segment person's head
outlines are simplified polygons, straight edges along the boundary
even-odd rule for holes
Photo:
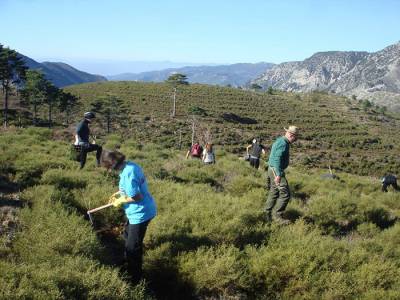
[[[207,152],[212,152],[212,143],[206,143],[206,146],[205,147]]]
[[[100,161],[100,165],[108,170],[117,170],[121,169],[124,164],[125,160],[125,155],[120,152],[116,151],[112,151],[104,149],[103,149],[101,154]]]
[[[286,130],[285,136],[288,140],[291,144],[292,143],[297,140],[298,135],[298,131],[299,131],[298,127],[294,126],[289,126],[289,128],[288,129],[284,128],[285,132]]]
[[[84,119],[88,121],[90,124],[95,117],[95,114],[93,112],[87,111],[89,112],[85,112],[84,115]]]

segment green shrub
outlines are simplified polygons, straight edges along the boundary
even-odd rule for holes
[[[109,268],[99,266],[95,261],[89,260],[82,257],[64,257],[61,263],[57,265],[51,264],[45,262],[37,264],[26,263],[22,264],[13,264],[0,261],[0,298],[5,299],[148,299],[143,285],[132,287],[122,280],[117,272]]]
[[[192,283],[197,293],[202,294],[212,294],[224,297],[238,294],[242,289],[246,289],[250,279],[246,274],[246,266],[243,259],[243,255],[238,249],[231,246],[223,245],[213,248],[208,248],[200,247],[195,251],[180,255],[178,259],[179,266],[183,279]]]
[[[263,211],[267,194],[265,190],[265,172],[250,167],[236,156],[227,152],[230,146],[217,147],[217,164],[205,165],[197,160],[186,160],[184,151],[178,153],[162,144],[149,143],[144,137],[145,132],[137,131],[138,138],[126,140],[118,136],[110,137],[109,142],[120,143],[120,149],[129,159],[141,164],[148,180],[150,191],[158,205],[158,216],[150,222],[145,239],[144,271],[156,298],[169,299],[207,298],[260,299],[349,299],[399,298],[400,227],[397,221],[400,216],[400,204],[397,193],[380,193],[380,183],[375,179],[338,172],[339,180],[330,180],[319,178],[326,170],[298,167],[296,157],[286,173],[293,196],[285,212],[292,223],[286,226],[275,223],[265,224]],[[110,207],[93,214],[94,228],[87,219],[86,210],[108,203],[109,196],[118,190],[118,173],[93,167],[94,155],[89,155],[86,167],[80,171],[77,163],[69,161],[65,154],[68,149],[68,143],[50,141],[49,130],[34,129],[28,135],[25,130],[17,130],[0,136],[0,160],[6,164],[0,175],[13,185],[18,180],[25,188],[21,198],[29,204],[19,212],[19,227],[15,236],[0,236],[0,298],[65,299],[140,299],[149,297],[144,285],[132,287],[116,262],[122,259],[123,242],[118,233],[123,229],[123,210]],[[312,154],[313,164],[341,158],[330,153]],[[357,147],[368,141],[366,136],[358,134],[337,142],[354,142]],[[153,119],[147,123],[155,133],[168,134],[170,127],[157,128]],[[247,136],[251,131],[247,128],[232,130],[232,136]],[[319,94],[319,109],[331,106],[325,98],[331,96]],[[277,95],[267,101],[290,101]],[[340,126],[340,121],[329,119],[329,126]],[[312,102],[311,97],[306,97],[298,105]],[[329,139],[332,132],[325,131],[320,135]],[[368,162],[360,168],[367,171],[372,167]],[[231,149],[241,152],[243,148],[233,144]],[[295,150],[307,152],[306,146],[302,146]],[[386,163],[396,161],[396,157],[389,157]],[[183,126],[185,121],[176,120],[176,124]],[[367,147],[380,144],[367,142]],[[351,172],[354,165],[346,164]],[[352,132],[359,131],[346,126]],[[356,160],[351,151],[351,160]],[[244,96],[243,101],[251,101]]]
[[[334,191],[324,195],[315,196],[311,197],[309,203],[309,215],[314,221],[318,225],[328,232],[335,234],[338,234],[343,231],[347,231],[353,229],[360,221],[361,217],[357,209],[357,201],[355,200],[353,195],[347,192],[338,192]]]

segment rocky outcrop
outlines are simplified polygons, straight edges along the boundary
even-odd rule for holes
[[[301,62],[289,62],[280,64],[275,66],[266,72],[260,77],[252,81],[266,88],[270,86],[274,88],[289,91],[308,92],[316,90],[326,91],[350,96],[354,95],[358,98],[367,99],[371,100],[381,105],[385,105],[400,111],[400,42],[375,53],[361,52],[320,52]]]

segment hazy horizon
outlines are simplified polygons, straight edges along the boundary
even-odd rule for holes
[[[399,41],[400,17],[400,1],[393,0],[373,1],[354,0],[350,1],[338,0],[268,1],[256,0],[248,2],[215,1],[189,2],[179,0],[144,2],[126,0],[101,2],[92,0],[59,1],[43,0],[0,0],[0,18],[4,24],[12,24],[0,28],[0,43],[38,61],[62,61],[86,72],[107,75],[131,72],[135,73],[185,65],[202,65],[267,62],[274,63],[303,60],[316,52],[331,51],[362,51],[375,52]]]
[[[177,62],[165,60],[166,61],[129,61],[105,59],[98,59],[94,60],[81,58],[75,59],[51,57],[39,58],[29,57],[38,62],[59,62],[66,63],[79,70],[90,73],[105,76],[111,76],[126,73],[137,73],[161,70],[172,68],[179,68],[189,66],[208,66],[225,65],[225,63],[217,64],[219,63],[206,63],[184,62]]]

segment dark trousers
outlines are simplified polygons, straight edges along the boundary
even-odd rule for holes
[[[88,144],[90,143],[86,144],[81,146],[80,161],[80,168],[82,169],[85,165],[87,157],[87,153],[90,152],[96,151],[96,155],[97,165],[101,164],[100,163],[100,159],[102,150],[102,147],[96,144]]]
[[[143,250],[143,240],[150,220],[149,220],[139,224],[129,224],[129,221],[125,228],[124,234],[125,244],[125,255],[128,265],[128,271],[132,278],[132,281],[136,282],[140,280],[142,276]]]
[[[249,162],[251,166],[257,169],[259,168],[259,165],[260,159],[256,158],[250,157]]]
[[[387,187],[391,186],[390,185],[395,189],[393,190],[399,191],[399,190],[398,186],[396,182],[392,183],[388,183],[390,184],[384,183],[382,185],[382,191],[384,192],[388,192]]]

